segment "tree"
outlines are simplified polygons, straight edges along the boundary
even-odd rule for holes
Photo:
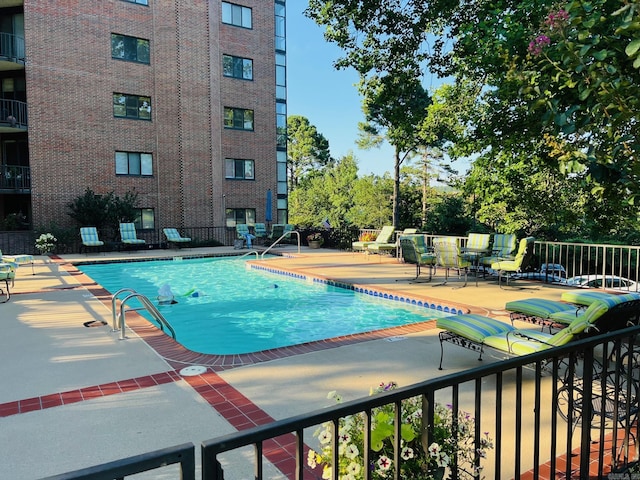
[[[298,115],[290,115],[287,120],[287,151],[288,157],[287,161],[290,190],[294,190],[298,185],[301,177],[313,170],[328,164],[331,159],[329,149],[329,143],[325,137],[317,131],[316,127],[310,124],[309,120],[305,117]]]
[[[115,238],[120,222],[133,222],[136,218],[138,211],[137,207],[138,195],[136,192],[126,192],[123,198],[118,197],[112,192],[102,195],[95,194],[91,189],[87,188],[84,194],[78,197],[68,204],[69,212],[69,216],[75,220],[80,226],[95,226],[98,230],[104,233],[105,238]]]
[[[368,148],[379,145],[384,137],[394,148],[394,172],[393,213],[392,221],[394,226],[399,226],[400,172],[401,166],[405,159],[415,151],[419,144],[418,128],[424,119],[431,100],[428,94],[421,85],[420,80],[415,71],[404,70],[399,72],[395,71],[383,76],[375,75],[367,78],[363,76],[359,85],[359,89],[363,96],[363,111],[365,115],[366,123],[360,123],[361,137],[358,143],[362,148]]]
[[[636,93],[640,82],[640,5],[636,2],[601,0],[591,0],[587,2],[570,1],[561,8],[553,8],[529,43],[527,56],[519,62],[512,62],[510,74],[522,82],[522,92],[530,109],[541,115],[546,135],[545,140],[564,170],[570,172],[587,167],[590,177],[597,185],[598,192],[624,185],[632,200],[640,193],[640,139],[638,135],[638,118],[640,111],[640,99]]]

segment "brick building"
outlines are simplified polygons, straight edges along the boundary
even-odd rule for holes
[[[275,224],[287,222],[286,158],[285,1],[245,0],[222,1],[174,0],[117,0],[83,1],[0,0],[0,142],[3,150],[0,165],[0,220],[20,211],[34,229],[51,224],[73,225],[66,206],[89,188],[98,194],[137,192],[140,212],[137,228],[158,230],[164,227],[233,226],[237,223],[264,222],[268,217],[266,196],[270,189],[273,200],[270,214]]]

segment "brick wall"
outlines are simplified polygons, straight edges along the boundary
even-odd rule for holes
[[[272,2],[248,1],[237,2],[253,9],[253,29],[249,30],[221,24],[220,2],[150,0],[148,7],[117,0],[102,0],[98,2],[43,2],[39,0],[26,0],[24,4],[26,49],[28,64],[26,68],[33,220],[35,227],[54,222],[71,224],[65,206],[89,187],[97,193],[115,192],[118,196],[134,189],[139,195],[139,206],[155,209],[156,227],[223,225],[222,195],[226,195],[226,206],[234,208],[256,208],[259,221],[264,218],[265,195],[269,187],[275,192],[276,176],[275,146],[274,13]],[[116,33],[149,39],[151,43],[151,65],[146,65],[111,59],[110,33]],[[154,157],[154,176],[150,178],[115,176],[114,150],[152,152]],[[112,92],[151,96],[153,121],[113,118]],[[254,62],[254,82],[222,77],[222,52],[252,58]],[[224,130],[222,123],[223,106],[254,109],[255,132]],[[233,181],[224,179],[224,158],[246,158],[256,160],[256,181]]]

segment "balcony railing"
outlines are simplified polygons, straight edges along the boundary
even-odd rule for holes
[[[0,192],[7,191],[11,191],[11,193],[25,193],[29,192],[31,188],[30,167],[7,165],[0,165]]]
[[[26,130],[28,125],[27,114],[27,104],[18,100],[0,99],[0,130],[9,132],[16,131],[22,131]]]
[[[18,64],[22,66],[25,62],[25,47],[24,38],[14,34],[1,32],[0,35],[0,61],[5,62],[9,62]]]

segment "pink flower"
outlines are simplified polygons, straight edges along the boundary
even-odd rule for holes
[[[562,9],[557,12],[551,12],[545,21],[545,24],[549,26],[551,29],[556,28],[562,28],[565,22],[569,21],[569,15],[567,11]]]
[[[538,35],[534,40],[529,43],[528,50],[532,55],[536,56],[542,53],[543,48],[551,44],[550,38],[545,35]]]

